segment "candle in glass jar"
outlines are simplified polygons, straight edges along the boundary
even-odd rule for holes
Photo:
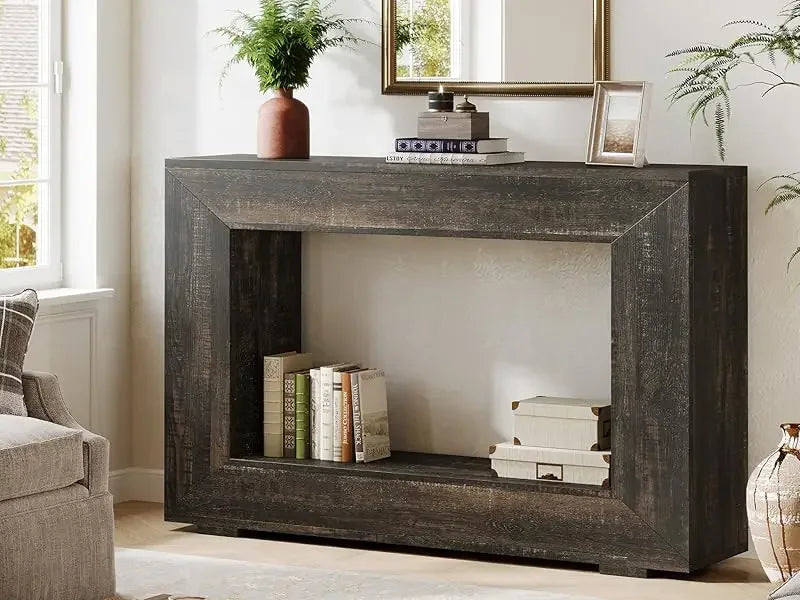
[[[428,92],[428,110],[431,112],[452,112],[454,104],[454,92],[445,92],[443,86],[440,84],[438,92]]]

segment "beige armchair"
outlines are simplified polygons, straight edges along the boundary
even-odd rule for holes
[[[113,529],[113,500],[108,488],[109,443],[106,439],[85,430],[75,421],[64,404],[56,376],[43,373],[23,373],[23,383],[27,417],[0,415],[0,570],[0,598],[20,600],[98,600],[113,596],[115,589]]]

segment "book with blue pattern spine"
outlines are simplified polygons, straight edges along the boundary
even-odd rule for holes
[[[397,138],[395,142],[395,152],[443,153],[459,153],[470,154],[506,152],[508,148],[508,138],[496,138],[477,140],[439,139],[413,138]]]

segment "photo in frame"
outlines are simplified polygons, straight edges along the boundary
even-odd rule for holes
[[[646,165],[645,155],[647,124],[651,100],[652,86],[646,82],[614,82],[600,81],[595,83],[594,106],[588,145],[586,164],[595,165],[626,166],[640,168]]]

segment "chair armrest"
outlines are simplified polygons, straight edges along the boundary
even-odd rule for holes
[[[109,442],[101,436],[92,433],[83,428],[73,417],[64,403],[57,377],[53,374],[36,372],[24,372],[22,376],[23,381],[24,399],[29,416],[82,431],[84,478],[81,482],[89,491],[90,495],[98,495],[108,491],[109,462]]]

